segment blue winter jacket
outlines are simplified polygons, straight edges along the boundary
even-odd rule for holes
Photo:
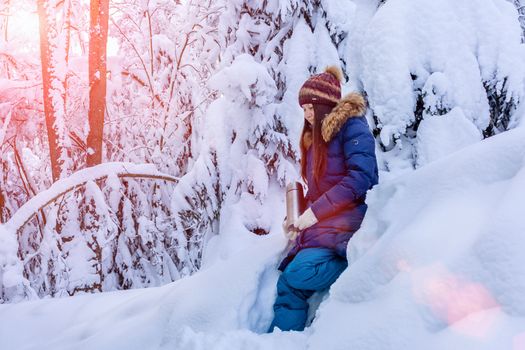
[[[324,120],[322,126],[322,135],[327,144],[328,153],[326,171],[317,184],[313,175],[313,152],[310,146],[307,152],[307,177],[308,191],[306,195],[307,207],[311,208],[318,220],[316,224],[302,231],[297,238],[295,244],[278,268],[283,271],[287,265],[302,248],[325,247],[335,250],[338,255],[346,258],[346,249],[348,241],[359,228],[364,217],[367,207],[365,200],[366,192],[378,183],[378,171],[375,153],[375,143],[364,115],[366,108],[364,98],[359,93],[351,93],[340,101],[339,103]]]

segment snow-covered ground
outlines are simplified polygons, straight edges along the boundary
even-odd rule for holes
[[[223,0],[212,3],[225,11],[216,24],[212,17],[204,26],[193,24],[207,14],[188,6],[182,28],[162,17],[154,19],[168,31],[154,37],[155,52],[175,50],[187,27],[212,35],[216,27],[220,43],[212,36],[194,49],[192,58],[198,70],[221,57],[223,64],[209,83],[219,96],[194,122],[188,170],[170,197],[172,213],[195,209],[187,199],[197,195],[207,199],[197,207],[198,215],[183,222],[177,214],[178,236],[189,228],[197,238],[215,235],[205,245],[201,271],[162,287],[21,302],[25,298],[50,294],[51,288],[36,289],[47,281],[38,265],[27,280],[21,277],[28,260],[19,254],[20,241],[14,233],[37,209],[68,188],[107,175],[114,194],[118,188],[117,173],[164,176],[152,165],[105,163],[62,180],[18,208],[6,225],[0,225],[0,302],[13,302],[0,305],[0,349],[371,349],[498,349],[525,350],[525,239],[525,165],[525,53],[515,0],[388,0],[321,1],[323,10],[311,2],[279,1],[252,2],[254,17],[247,16],[245,4]],[[297,100],[298,89],[311,72],[341,61],[348,78],[343,91],[363,90],[370,104],[369,122],[379,133],[378,159],[382,171],[380,183],[368,195],[369,210],[361,229],[351,241],[348,250],[349,267],[330,290],[314,297],[315,319],[305,331],[264,334],[272,318],[279,264],[287,245],[281,231],[283,205],[282,184],[297,177],[297,163],[289,157],[289,148],[297,147],[303,122]],[[125,133],[125,161],[152,161],[139,155],[165,135],[142,121],[176,120],[159,110],[149,111],[151,102],[112,73],[109,92],[127,92],[109,100],[108,109]],[[70,256],[72,261],[57,264],[48,276],[53,283],[64,274],[56,295],[81,290],[93,266],[87,255],[90,241],[73,242],[57,255],[60,240],[49,237],[27,251],[29,259],[40,254],[43,268],[57,256]],[[0,78],[0,114],[7,116],[0,124],[0,144],[10,137],[8,127],[15,119],[13,100],[36,104],[41,93],[34,81],[16,82]],[[168,125],[178,131],[163,151],[152,155],[164,171],[178,167],[184,124]],[[103,271],[115,272],[115,266],[131,266],[153,250],[146,245],[132,258],[125,238],[116,263]],[[210,91],[196,89],[201,83],[193,73],[178,87],[181,100],[187,95],[200,102]],[[24,150],[31,177],[45,167],[38,154],[42,147],[29,141]],[[151,258],[142,268],[147,276],[162,282],[179,276],[176,268],[166,268],[171,274],[149,273],[148,267],[161,265]],[[134,55],[124,55],[111,61],[112,72],[134,64]],[[172,85],[165,79],[173,66],[162,64],[153,84]],[[120,274],[134,283],[126,287],[141,288],[141,270]],[[83,85],[72,83],[68,101],[81,100]],[[146,230],[153,222],[143,220],[145,242],[160,242]],[[86,69],[87,57],[73,59],[72,70]],[[175,9],[175,3],[158,12],[156,1],[148,2],[153,14]],[[134,114],[118,108],[123,99],[130,99]],[[88,184],[88,192],[95,200],[102,190]],[[490,124],[497,136],[481,141]],[[111,285],[110,274],[90,274]],[[4,43],[0,51],[12,54],[16,46]],[[35,59],[17,55],[30,68]],[[152,43],[138,41],[137,45],[147,51]],[[267,236],[258,236],[249,231],[270,232]],[[29,117],[25,126],[31,125],[39,119]],[[155,218],[155,214],[145,210],[144,217]],[[167,255],[161,248],[152,257]],[[138,234],[129,229],[122,238]],[[110,195],[114,209],[120,203]],[[69,228],[81,241],[84,236]],[[269,170],[268,158],[276,160]],[[116,242],[110,233],[106,242]],[[270,16],[261,22],[260,14]]]
[[[279,332],[263,334],[271,320],[278,263],[286,243],[276,224],[269,236],[242,235],[236,246],[232,234],[226,237],[228,244],[221,244],[219,235],[212,242],[216,252],[196,274],[162,287],[0,305],[0,349],[284,349],[525,349],[525,254],[525,217],[525,128],[518,128],[470,146],[400,177],[384,179],[368,196],[369,210],[361,229],[351,241],[348,251],[350,265],[324,297],[311,326],[303,332]]]

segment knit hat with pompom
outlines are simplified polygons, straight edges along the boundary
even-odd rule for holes
[[[322,104],[335,107],[341,98],[341,90],[342,72],[337,66],[328,66],[323,73],[317,74],[312,76],[304,83],[299,92],[299,103],[301,106],[305,104]]]

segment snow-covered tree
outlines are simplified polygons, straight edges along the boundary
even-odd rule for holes
[[[525,96],[524,82],[525,72],[523,62],[525,51],[521,41],[521,31],[513,5],[505,0],[501,0],[488,3],[484,1],[434,1],[420,0],[408,3],[402,0],[388,0],[380,6],[366,1],[356,0],[356,10],[348,53],[349,73],[360,89],[366,91],[382,149],[389,152],[383,156],[385,169],[419,166],[467,145],[480,140],[484,136],[489,136],[511,128],[517,123],[515,110]],[[441,150],[433,156],[425,153],[425,149]],[[419,132],[420,128],[426,129],[424,135]]]
[[[210,81],[210,87],[219,92],[218,96],[195,126],[197,156],[193,167],[180,181],[186,185],[177,187],[172,202],[173,213],[178,213],[180,220],[177,227],[190,232],[192,237],[197,237],[203,250],[211,237],[218,233],[223,242],[238,238],[238,233],[267,234],[278,219],[265,210],[272,202],[278,205],[274,209],[283,208],[282,185],[297,179],[298,140],[303,118],[296,96],[301,85],[310,74],[321,71],[326,65],[337,64],[344,66],[339,50],[343,53],[349,25],[346,16],[352,9],[333,2],[281,1],[222,1],[217,3],[223,9],[217,25],[221,48],[220,63],[217,72]],[[194,258],[197,263],[201,257],[200,253]]]
[[[108,158],[114,160],[146,161],[155,163],[164,172],[178,176],[187,173],[197,155],[198,150],[194,145],[196,138],[197,120],[214,96],[205,85],[218,57],[217,30],[213,25],[220,9],[211,2],[204,4],[192,1],[179,4],[171,1],[137,2],[119,6],[117,20],[112,21],[114,32],[119,39],[122,59],[118,62],[122,67],[111,66],[112,75],[121,77],[110,86],[111,101],[108,107],[109,111],[107,135],[117,135],[107,138]],[[144,194],[152,204],[149,212],[126,217],[130,221],[121,240],[129,243],[132,251],[131,258],[149,254],[151,247],[134,243],[126,237],[140,234],[136,230],[153,235],[152,243],[162,242],[164,249],[157,245],[158,253],[175,257],[175,265],[163,270],[168,280],[196,271],[195,261],[189,258],[198,238],[180,224],[178,215],[173,215],[170,206],[170,196],[165,187],[157,187]],[[191,210],[182,214],[191,227],[202,223],[202,217]],[[189,200],[196,201],[207,194],[200,191]],[[126,257],[122,254],[121,271],[127,271]],[[144,271],[143,280],[151,278],[151,272]],[[137,198],[131,193],[126,193],[127,198]],[[124,191],[130,191],[131,187],[126,187]],[[142,223],[136,222],[142,216]],[[189,222],[196,218],[197,223]],[[130,203],[133,208],[137,203]]]
[[[70,158],[67,150],[71,145],[65,118],[66,110],[67,69],[69,53],[70,33],[70,18],[71,0],[61,1],[53,1],[37,0],[40,29],[40,45],[43,87],[43,98],[52,174],[53,182],[63,176],[67,176],[71,169]]]
[[[26,42],[27,38],[21,35],[17,29],[17,23],[13,17],[17,13],[36,9],[36,4],[32,5],[24,2],[0,1],[0,154],[0,198],[0,222],[6,221],[20,205],[26,201],[39,190],[39,179],[33,176],[32,171],[35,165],[34,154],[39,152],[40,148],[46,145],[38,130],[45,126],[41,117],[42,95],[40,81],[41,72],[37,55],[31,55],[28,51],[39,46],[37,41],[33,46]],[[45,173],[46,168],[42,167],[41,172]]]

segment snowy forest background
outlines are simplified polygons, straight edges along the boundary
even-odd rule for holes
[[[298,142],[303,116],[297,101],[297,91],[307,77],[332,64],[340,64],[345,76],[344,92],[359,90],[366,95],[370,108],[367,116],[376,138],[381,180],[390,179],[426,165],[467,146],[515,128],[523,123],[525,91],[525,0],[432,0],[200,1],[150,0],[108,1],[108,61],[89,56],[99,48],[94,44],[105,31],[89,20],[105,1],[69,0],[0,0],[0,301],[10,303],[30,299],[163,285],[195,273],[213,252],[212,236],[223,235],[222,245],[239,239],[236,235],[264,235],[279,225],[284,214],[282,202],[284,185],[298,179]],[[97,126],[104,125],[100,150],[91,137]],[[95,96],[102,82],[108,88],[102,103]],[[39,24],[46,23],[48,31],[39,34]],[[97,110],[104,119],[93,119]]]

